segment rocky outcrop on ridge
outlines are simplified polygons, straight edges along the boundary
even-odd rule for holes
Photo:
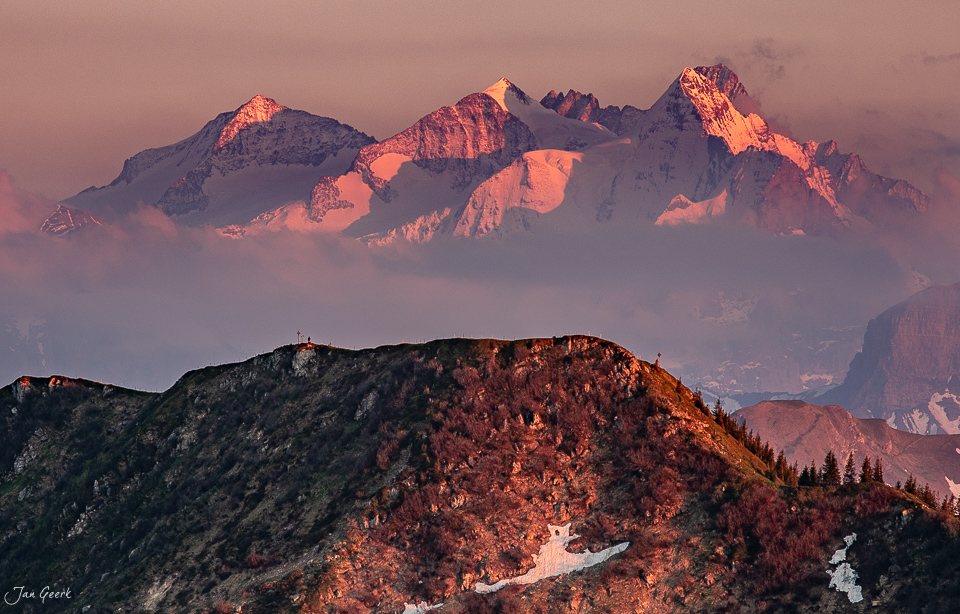
[[[544,107],[555,111],[562,116],[581,121],[599,124],[618,134],[630,131],[643,115],[643,111],[630,105],[626,105],[622,108],[612,105],[601,108],[597,99],[592,93],[586,95],[571,89],[565,94],[551,90],[540,102]]]

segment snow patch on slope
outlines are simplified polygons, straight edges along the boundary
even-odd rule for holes
[[[949,477],[943,476],[948,485],[948,488],[952,495],[956,497],[960,497],[960,483],[953,482]]]
[[[725,189],[719,194],[712,198],[697,202],[692,201],[681,193],[672,199],[665,211],[655,221],[656,226],[672,226],[687,223],[700,223],[707,222],[720,217],[724,214],[729,198],[727,193]]]
[[[522,158],[484,182],[474,191],[459,218],[453,232],[455,236],[480,236],[488,234],[500,227],[505,211],[515,207],[533,210],[539,213],[547,213],[559,206],[565,198],[566,187],[573,169],[574,161],[582,161],[582,154],[558,150],[539,150],[524,154]]]
[[[951,434],[960,434],[960,397],[946,389],[941,393],[933,393],[926,403],[921,403],[908,410],[897,410],[892,412],[886,422],[895,428],[924,435]]]
[[[952,419],[948,416],[946,407],[944,402],[960,405],[960,398],[953,394],[948,389],[941,393],[933,393],[928,402],[927,409],[933,420],[939,428],[940,432],[951,434],[956,434],[960,433],[960,417]]]
[[[386,182],[394,178],[398,173],[403,163],[412,161],[411,157],[400,153],[388,152],[379,157],[370,163],[370,169],[373,174],[380,179]]]
[[[424,601],[422,601],[418,604],[405,603],[405,608],[401,614],[424,614],[431,610],[439,609],[443,604],[442,602],[435,605],[429,605]]]
[[[863,599],[862,592],[862,588],[857,585],[858,575],[852,567],[846,560],[847,551],[856,539],[856,532],[844,538],[846,546],[836,551],[830,561],[830,565],[839,565],[833,570],[827,570],[826,572],[831,578],[829,588],[835,588],[839,592],[843,592],[847,594],[848,598],[851,603],[860,603]]]
[[[497,591],[510,584],[531,584],[543,579],[569,573],[593,566],[605,561],[614,555],[623,552],[630,545],[627,541],[595,553],[588,549],[581,553],[571,553],[566,550],[568,544],[580,536],[570,534],[570,523],[563,526],[548,525],[551,536],[547,543],[541,546],[539,554],[533,556],[535,566],[524,574],[513,578],[503,579],[492,585],[478,582],[475,587],[476,593],[489,593]]]

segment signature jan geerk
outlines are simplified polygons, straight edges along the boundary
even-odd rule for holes
[[[7,591],[4,596],[4,602],[8,605],[17,605],[21,600],[32,599],[39,599],[43,604],[48,599],[72,599],[71,589],[51,589],[51,587],[47,586],[40,590],[39,594],[33,590],[29,590],[24,586],[14,586],[12,591]]]

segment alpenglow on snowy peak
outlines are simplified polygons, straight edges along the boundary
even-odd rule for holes
[[[103,216],[143,203],[154,204],[181,222],[218,225],[233,236],[283,229],[340,233],[369,243],[422,242],[442,237],[498,237],[517,233],[578,230],[602,224],[729,224],[753,226],[768,234],[844,234],[897,223],[927,209],[930,200],[910,184],[871,173],[856,154],[841,154],[835,143],[798,142],[771,129],[734,72],[722,65],[686,69],[650,108],[602,106],[592,94],[551,92],[539,102],[506,79],[427,115],[407,129],[380,142],[334,121],[291,110],[260,96],[231,113],[222,114],[194,136],[171,146],[142,152],[127,161],[120,176],[109,186],[80,193],[66,202]]]
[[[132,210],[140,204],[156,206],[179,222],[194,225],[210,224],[221,225],[244,223],[262,213],[295,200],[308,198],[312,187],[322,175],[344,173],[359,148],[376,141],[369,136],[335,120],[288,108],[267,97],[258,95],[234,111],[220,114],[195,134],[173,145],[146,150],[126,160],[119,176],[108,186],[88,189],[65,201],[70,207],[83,209],[111,220]]]
[[[570,90],[565,96],[550,92],[540,104],[506,79],[426,116],[405,131],[360,151],[348,174],[322,178],[309,201],[264,214],[243,230],[258,231],[285,227],[338,232],[373,243],[422,242],[441,237],[479,237],[554,230],[569,231],[600,223],[677,225],[695,223],[749,224],[769,234],[834,234],[862,230],[900,216],[911,216],[928,208],[928,198],[905,182],[886,179],[868,171],[856,155],[839,153],[835,143],[799,143],[772,130],[763,118],[749,110],[756,107],[738,78],[727,66],[687,68],[650,109],[601,107],[595,97]]]

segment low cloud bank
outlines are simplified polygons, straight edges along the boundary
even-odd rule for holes
[[[796,352],[790,367],[769,362],[769,368],[794,374],[753,383],[757,386],[785,385],[812,370],[819,343],[840,347],[829,368],[843,372],[868,320],[920,288],[912,267],[891,247],[807,237],[767,237],[746,228],[696,227],[621,229],[601,226],[577,236],[529,235],[502,241],[452,241],[398,249],[372,248],[336,236],[269,233],[234,241],[213,231],[178,226],[154,209],[144,208],[109,227],[87,228],[66,237],[45,236],[36,229],[56,205],[18,190],[0,174],[0,287],[0,386],[23,374],[85,377],[143,389],[163,390],[189,369],[247,358],[296,341],[297,330],[319,342],[351,348],[455,336],[515,338],[583,333],[602,335],[651,360],[661,350],[666,365],[685,376],[685,382],[711,381],[724,387],[718,364],[744,364]],[[930,245],[907,255],[938,262],[942,254]],[[950,267],[939,267],[933,281],[949,284]]]

